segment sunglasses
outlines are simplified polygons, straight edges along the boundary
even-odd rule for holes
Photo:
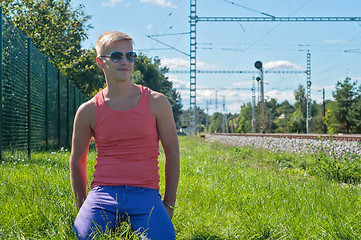
[[[113,52],[109,55],[102,55],[99,57],[110,57],[110,60],[114,63],[121,61],[123,57],[123,53],[121,52]],[[134,63],[137,57],[137,54],[134,52],[129,52],[125,53],[126,58],[130,63]]]

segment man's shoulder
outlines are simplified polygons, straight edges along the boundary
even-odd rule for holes
[[[165,95],[161,93],[156,91],[150,90],[150,97],[151,101],[160,102],[158,101],[163,101],[167,100],[166,96]]]
[[[94,97],[89,100],[81,104],[78,109],[78,113],[84,115],[92,114],[96,113],[96,102],[95,97]]]

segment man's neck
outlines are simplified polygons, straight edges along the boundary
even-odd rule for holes
[[[104,95],[108,97],[109,98],[126,98],[133,95],[137,90],[137,86],[136,88],[135,84],[130,81],[125,81],[127,82],[116,83],[112,82],[108,82],[107,85],[107,86],[104,90]]]

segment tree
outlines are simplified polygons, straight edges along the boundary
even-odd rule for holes
[[[311,107],[312,121],[312,125],[311,132],[316,133],[324,133],[324,129],[323,110],[323,103],[319,104],[315,101],[314,100]]]
[[[350,130],[353,124],[351,115],[351,110],[355,102],[356,88],[355,90],[356,82],[351,82],[351,78],[347,77],[343,82],[338,81],[336,84],[336,89],[332,94],[336,101],[336,108],[334,113],[336,117],[336,119],[341,125],[343,133],[344,132],[348,134],[350,133]]]
[[[323,119],[324,124],[326,124],[327,128],[327,133],[330,134],[334,134],[341,131],[340,130],[341,128],[339,123],[336,120],[335,114],[334,114],[336,107],[336,102],[334,101],[328,101],[326,107],[327,105],[325,116]]]
[[[277,126],[274,122],[275,117],[279,117],[277,115],[277,111],[276,111],[279,106],[277,103],[277,100],[273,98],[272,97],[270,101],[266,101],[265,116],[265,131],[270,133],[275,131],[277,127]]]
[[[361,93],[361,84],[358,88],[356,95],[354,104],[350,112],[350,119],[353,123],[354,124],[353,129],[352,129],[354,133],[356,133],[360,134],[361,132]]]
[[[295,90],[294,94],[296,102],[295,101],[294,108],[295,110],[292,115],[290,121],[290,132],[301,133],[305,133],[306,131],[306,123],[307,99],[305,93],[305,89],[302,85],[298,85],[300,86]]]
[[[280,133],[286,133],[290,132],[290,125],[289,125],[291,117],[294,111],[294,107],[286,100],[284,101],[283,101],[275,111],[277,115],[276,116],[276,120],[275,118],[274,122],[277,126],[277,129],[276,127],[275,132]]]
[[[80,58],[76,61],[72,62],[66,70],[66,74],[70,79],[89,99],[92,97],[103,88],[105,87],[105,81],[104,74],[101,68],[98,67],[95,60],[97,56],[95,49],[90,50],[88,49],[82,49],[82,54]]]
[[[237,133],[251,133],[252,131],[252,106],[250,102],[246,103],[248,104],[244,104],[241,106],[241,110],[240,113],[238,117],[238,122]]]
[[[19,1],[11,0],[2,1],[5,17],[12,21],[14,25],[22,31],[26,35],[31,38],[33,44],[43,53],[48,56],[55,67],[66,70],[73,62],[77,62],[82,55],[81,45],[81,41],[87,38],[87,30],[92,26],[85,23],[91,18],[83,12],[83,4],[72,10],[70,4],[71,0],[23,0]]]
[[[221,133],[222,131],[222,123],[223,117],[222,113],[218,112],[215,112],[211,117],[210,121],[209,132],[214,133]]]

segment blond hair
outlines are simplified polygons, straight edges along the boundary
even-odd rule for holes
[[[133,45],[133,39],[128,35],[122,32],[116,31],[108,31],[98,37],[96,44],[96,51],[98,56],[102,54],[103,49],[112,43],[119,41],[126,40],[130,40],[132,43]]]

